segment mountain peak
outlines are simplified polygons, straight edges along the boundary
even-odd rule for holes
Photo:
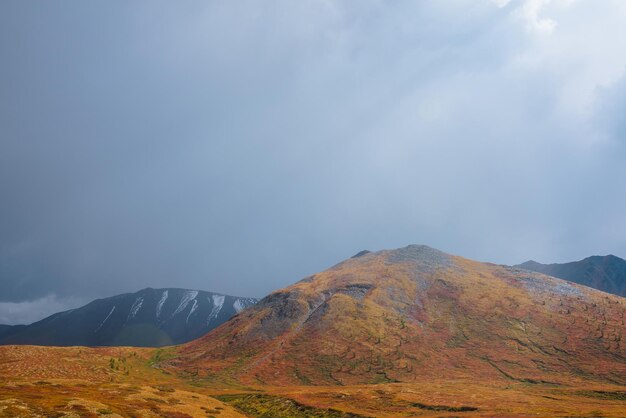
[[[411,244],[407,246],[392,250],[388,250],[391,254],[399,260],[428,261],[436,261],[446,262],[450,260],[451,255],[439,250],[426,245]]]
[[[459,258],[436,249],[425,245],[408,245],[408,246],[396,249],[380,252],[386,255],[386,262],[394,264],[402,264],[409,263],[417,271],[422,271],[431,273],[439,269],[446,269],[454,267],[454,262],[455,258]]]
[[[538,265],[542,265],[542,264],[534,260],[529,260],[527,261],[522,263],[516,266],[516,267],[529,266]]]
[[[598,255],[591,256],[586,258],[582,260],[580,260],[580,262],[591,261],[599,261],[620,262],[625,262],[626,264],[626,260],[623,259],[612,254],[602,256]]]
[[[371,253],[371,251],[367,250],[364,250],[360,251],[351,257],[352,258],[356,258],[361,257],[363,256]]]

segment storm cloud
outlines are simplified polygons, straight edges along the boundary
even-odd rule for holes
[[[148,287],[189,287],[243,296],[262,296],[364,249],[394,248],[417,242],[471,258],[501,263],[516,263],[531,259],[554,262],[610,253],[626,257],[626,78],[626,4],[621,1],[562,0],[488,1],[319,1],[45,2],[10,0],[0,2],[0,303],[0,319],[15,323],[25,318],[15,304],[41,301],[56,306]]]

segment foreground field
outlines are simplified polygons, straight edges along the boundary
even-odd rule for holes
[[[499,416],[557,416],[626,417],[626,386],[594,384],[571,377],[565,384],[538,384],[501,380],[482,382],[464,380],[344,386],[291,386],[287,387],[245,386],[212,381],[192,376],[178,376],[160,369],[158,364],[169,356],[167,350],[124,348],[106,348],[93,349],[81,347],[62,348],[22,346],[0,346],[0,416],[81,417],[85,416],[134,417],[290,417],[297,416],[320,417]]]

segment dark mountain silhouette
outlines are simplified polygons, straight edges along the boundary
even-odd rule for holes
[[[17,332],[25,327],[25,325],[8,325],[0,324],[0,340],[5,337],[13,334]]]
[[[76,345],[91,346],[111,346],[116,345],[139,346],[160,346],[183,343],[198,338],[224,322],[238,312],[255,303],[258,299],[237,297],[196,290],[174,289],[154,289],[148,288],[140,291],[96,300],[80,308],[54,314],[42,320],[26,326],[0,326],[0,344],[20,344],[70,346]]]
[[[621,296],[626,298],[626,260],[620,258],[613,255],[606,256],[592,256],[579,261],[560,264],[542,264],[535,261],[528,261],[517,266],[517,267],[545,274],[570,281],[606,292]]]

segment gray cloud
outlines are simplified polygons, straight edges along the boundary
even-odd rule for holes
[[[50,294],[44,297],[30,301],[14,302],[0,302],[0,324],[30,324],[55,313],[60,312],[80,307],[89,301],[85,299],[73,298],[58,299],[54,294]]]
[[[73,2],[58,4],[8,0],[0,4],[0,215],[0,300],[7,302],[31,301],[52,294],[85,298],[103,296],[150,286],[181,286],[258,297],[362,250],[423,243],[480,260],[511,263],[532,259],[562,262],[595,253],[626,254],[624,134],[625,6],[620,2],[546,0],[453,2],[193,2]]]

